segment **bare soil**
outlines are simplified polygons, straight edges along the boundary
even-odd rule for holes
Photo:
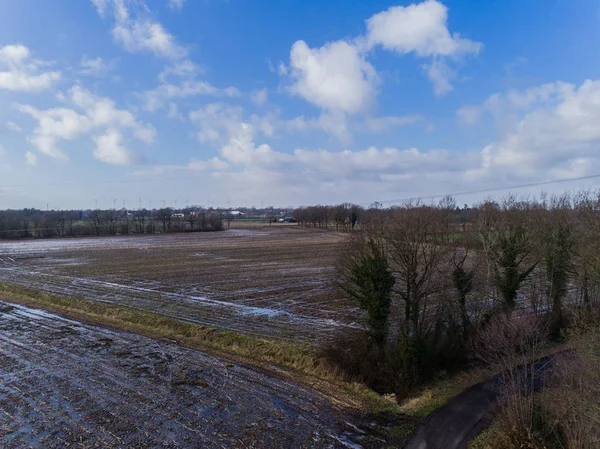
[[[302,229],[296,226],[266,226],[261,228],[233,229],[224,232],[43,240],[0,242],[0,281],[26,286],[51,293],[85,297],[92,300],[117,304],[161,314],[184,321],[212,325],[256,336],[314,341],[321,339],[342,326],[357,326],[362,314],[330,287],[337,247],[344,238],[343,234]]]
[[[357,447],[368,431],[352,424],[344,411],[333,406],[320,395],[267,371],[243,366],[234,361],[133,334],[117,332],[84,324],[41,311],[0,301],[0,448],[122,448],[296,448]]]

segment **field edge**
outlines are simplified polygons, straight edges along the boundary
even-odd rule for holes
[[[119,331],[136,333],[147,337],[175,342],[179,345],[234,360],[247,365],[266,370],[272,374],[287,377],[318,392],[334,404],[363,413],[389,413],[401,415],[400,408],[393,402],[371,390],[362,383],[344,381],[332,366],[317,356],[315,350],[308,343],[265,339],[245,335],[211,326],[184,322],[162,315],[118,305],[96,302],[77,297],[51,294],[43,291],[0,281],[0,300],[40,309],[89,324],[97,325]]]

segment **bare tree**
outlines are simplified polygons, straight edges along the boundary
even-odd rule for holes
[[[162,208],[157,211],[157,218],[162,224],[162,228],[164,233],[170,232],[169,231],[171,227],[171,223],[173,212],[174,211],[170,208]]]
[[[195,229],[196,222],[198,221],[198,213],[195,211],[191,209],[187,209],[185,210],[184,211],[185,218],[188,223],[189,223],[192,233]]]
[[[101,211],[97,209],[93,211],[92,211],[90,215],[91,224],[93,231],[96,236],[99,236],[101,233],[103,225],[103,215]]]
[[[444,231],[439,208],[423,206],[419,203],[409,203],[395,210],[389,226],[386,230],[386,239],[389,245],[389,254],[392,261],[392,267],[396,280],[396,291],[404,304],[404,326],[401,333],[408,339],[419,341],[429,332],[436,322],[432,318],[437,308],[435,297],[445,287],[440,275],[440,269],[448,254],[448,248],[436,241]]]

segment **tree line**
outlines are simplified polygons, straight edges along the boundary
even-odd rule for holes
[[[145,234],[180,232],[219,231],[223,229],[221,213],[215,210],[200,210],[196,208],[189,208],[176,210],[171,208],[153,209],[144,209],[129,211],[125,209],[87,210],[52,210],[26,209],[19,210],[8,210],[0,211],[0,239],[38,238],[114,235]]]
[[[360,378],[379,391],[403,394],[409,389],[431,378],[442,370],[454,369],[485,352],[486,343],[480,338],[493,323],[526,322],[525,316],[539,316],[549,339],[561,339],[576,316],[591,316],[600,302],[600,192],[585,191],[574,194],[542,195],[536,200],[509,196],[499,201],[487,200],[471,208],[458,208],[454,199],[448,196],[435,205],[412,201],[388,208],[356,209],[360,227],[350,234],[339,256],[334,282],[341,293],[366,312],[366,333],[340,335],[324,349],[324,355],[352,378]],[[330,216],[341,206],[326,208],[317,206],[306,221],[319,223],[319,214]],[[353,208],[344,207],[345,224]]]

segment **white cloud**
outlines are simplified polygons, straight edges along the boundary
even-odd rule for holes
[[[169,76],[181,77],[191,79],[198,73],[200,72],[200,68],[189,59],[185,59],[180,61],[177,61],[169,65],[160,73],[158,77],[161,82],[166,84]]]
[[[59,71],[43,71],[49,63],[33,59],[29,48],[23,45],[7,45],[0,48],[0,89],[4,89],[13,91],[34,92],[38,92],[49,88],[60,79],[61,75]]]
[[[453,87],[450,81],[454,78],[455,74],[453,70],[444,62],[438,59],[435,59],[429,64],[424,65],[424,69],[426,70],[428,77],[432,82],[434,86],[434,93],[439,96],[446,94],[454,88]]]
[[[312,49],[303,41],[297,41],[292,46],[290,56],[289,75],[292,79],[291,92],[326,110],[337,111],[347,113],[355,113],[363,111],[373,102],[378,82],[378,77],[375,70],[371,64],[367,62],[358,47],[351,43],[344,41],[330,42],[319,48]]]
[[[147,7],[143,3],[125,0],[92,0],[102,18],[107,17],[111,11],[114,22],[112,34],[115,41],[119,43],[127,50],[131,52],[151,52],[158,56],[173,59],[179,59],[187,56],[187,50],[176,42],[175,38],[158,22],[151,17]]]
[[[228,169],[230,165],[217,157],[214,157],[206,161],[193,159],[185,165],[156,165],[148,169],[142,170],[138,170],[132,173],[136,176],[158,176],[183,171],[193,172],[220,171]]]
[[[341,40],[330,42],[318,48],[311,48],[302,40],[296,41],[291,48],[289,66],[279,63],[279,76],[290,78],[292,82],[288,90],[325,110],[352,114],[365,111],[373,103],[377,93],[379,78],[375,69],[367,60],[370,51],[378,47],[404,55],[411,52],[419,57],[431,59],[423,66],[433,84],[436,95],[442,95],[452,90],[451,80],[456,76],[448,62],[449,57],[455,58],[467,54],[478,54],[483,44],[462,37],[457,33],[451,34],[448,28],[448,8],[435,0],[426,0],[422,3],[405,6],[395,6],[374,15],[366,20],[367,33],[352,40]]]
[[[177,84],[161,84],[155,89],[143,92],[140,95],[144,102],[144,108],[149,111],[155,111],[163,106],[168,100],[185,98],[200,95],[206,95],[218,97],[235,97],[240,95],[238,89],[232,86],[225,88],[218,88],[205,81],[193,80],[187,80]]]
[[[171,9],[179,10],[180,11],[187,0],[168,0],[168,4]]]
[[[107,13],[107,11],[112,1],[113,0],[91,0],[92,4],[96,7],[98,13],[101,17],[105,17]]]
[[[235,87],[231,86],[223,88],[216,87],[206,81],[196,79],[197,74],[202,72],[201,68],[188,59],[184,59],[173,63],[164,68],[158,77],[161,83],[154,89],[139,93],[138,96],[143,100],[143,108],[152,112],[157,110],[169,104],[169,111],[173,110],[172,105],[176,105],[174,100],[203,95],[218,97],[236,97],[240,95],[239,90]]]
[[[107,163],[117,165],[128,165],[139,162],[139,161],[135,154],[124,146],[122,142],[123,135],[118,131],[114,129],[110,129],[100,136],[95,136],[93,139],[96,145],[93,154],[94,158]]]
[[[16,123],[12,121],[9,121],[5,123],[6,128],[12,131],[18,132],[22,132],[22,128]]]
[[[481,43],[462,38],[458,33],[451,34],[447,27],[448,15],[448,7],[435,0],[426,0],[421,3],[405,6],[395,6],[374,15],[366,21],[367,27],[366,41],[369,48],[379,45],[388,50],[395,51],[402,55],[413,52],[419,57],[442,56],[453,56],[468,53],[478,53],[482,47]]]
[[[472,105],[468,105],[460,108],[456,111],[459,121],[463,124],[468,125],[472,125],[478,123],[481,117],[483,111],[481,107]]]
[[[176,104],[172,102],[170,103],[169,104],[168,111],[167,115],[169,118],[182,120],[184,119],[182,114],[180,113],[178,108]]]
[[[378,132],[403,126],[412,125],[424,120],[420,115],[407,115],[405,116],[395,116],[373,117],[369,117],[365,119],[364,126],[367,129],[373,132]]]
[[[202,143],[215,142],[221,142],[234,132],[243,120],[243,109],[238,106],[232,106],[222,103],[212,103],[200,109],[190,112],[189,117],[191,122],[195,124],[199,129],[197,136],[198,141]]]
[[[37,163],[37,157],[34,153],[27,151],[25,154],[26,164],[29,165],[36,165]]]
[[[262,88],[264,89],[257,90],[251,93],[251,97],[250,95],[251,100],[255,105],[260,106],[267,102],[268,98],[268,92],[266,88]]]
[[[455,75],[454,71],[450,68],[447,61],[449,57],[455,58],[467,54],[477,54],[483,46],[481,43],[463,38],[457,33],[451,34],[448,28],[448,7],[435,0],[426,0],[421,3],[404,6],[395,6],[374,15],[366,21],[367,27],[367,34],[362,43],[369,49],[379,46],[387,50],[393,51],[401,55],[412,53],[419,57],[432,58],[431,62],[424,65],[425,70],[429,78],[433,82],[435,95],[442,95],[452,90],[451,82]]]
[[[86,55],[84,55],[81,60],[79,73],[88,76],[99,77],[103,77],[110,73],[114,69],[116,64],[116,60],[108,62],[104,61],[101,57],[94,58],[90,58]]]
[[[57,146],[60,140],[74,140],[94,130],[103,129],[115,130],[120,129],[128,129],[137,139],[150,144],[155,140],[156,131],[152,125],[140,123],[131,112],[117,108],[114,102],[110,98],[96,96],[79,86],[75,86],[70,89],[67,96],[63,94],[59,97],[72,105],[81,112],[65,107],[41,110],[28,105],[19,105],[17,109],[39,121],[30,140],[38,149],[41,153],[54,158],[67,159],[66,154]],[[114,143],[114,134],[111,135]]]
[[[597,125],[600,119],[600,80],[586,80],[580,86],[559,82],[544,85],[520,92],[514,90],[504,94],[494,94],[484,104],[484,108],[493,114],[496,120],[502,120],[502,113],[516,117],[514,126],[506,132],[503,138],[486,146],[481,153],[483,167],[490,170],[509,171],[513,174],[524,177],[541,177],[554,176],[558,173],[563,177],[594,173],[600,169],[600,161],[597,150],[600,140],[600,129]]]

